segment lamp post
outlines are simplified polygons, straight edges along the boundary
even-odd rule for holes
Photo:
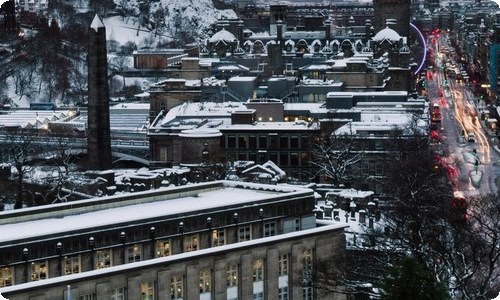
[[[261,237],[264,237],[265,230],[264,229],[264,212],[263,208],[260,208],[259,211],[259,218],[261,222]]]
[[[153,225],[151,228],[150,226],[150,230],[151,246],[151,258],[154,258],[155,256],[155,245],[156,233],[156,229]]]
[[[126,262],[126,234],[123,230],[120,234],[120,240],[122,244],[122,261],[124,265]]]
[[[208,247],[211,247],[212,245],[212,221],[211,217],[207,217],[206,219],[206,223],[208,231]]]
[[[90,236],[88,240],[88,245],[90,252],[90,260],[89,258],[91,268],[89,269],[92,270],[94,269],[94,255],[95,245],[95,241],[94,237]]]
[[[58,268],[61,273],[60,275],[62,275],[62,244],[61,242],[57,242],[56,247],[56,251],[58,256],[58,260],[59,266]]]
[[[181,249],[180,253],[183,253],[184,251],[183,238],[184,232],[184,224],[181,220],[178,225],[180,237],[181,241],[180,239],[180,249]]]
[[[28,263],[29,255],[29,249],[27,248],[23,248],[22,252],[24,263],[25,261],[25,282],[27,282],[29,281],[28,276],[29,276],[29,272],[28,267],[29,267]]]
[[[233,221],[235,225],[235,243],[238,242],[238,227],[239,217],[238,213],[235,212],[233,215]]]

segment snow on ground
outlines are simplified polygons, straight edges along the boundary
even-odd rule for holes
[[[17,93],[16,95],[15,87],[15,83],[13,77],[8,77],[7,80],[7,87],[6,96],[11,99],[12,99],[12,107],[15,108],[29,108],[30,104],[29,105],[30,102],[29,98],[25,96],[20,97]]]

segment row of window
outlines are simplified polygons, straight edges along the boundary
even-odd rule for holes
[[[252,261],[252,276],[254,292],[254,299],[264,299],[264,284],[257,284],[264,281],[265,267],[265,262],[263,258],[259,258]],[[313,257],[313,253],[312,249],[308,248],[302,252],[303,274],[303,282],[306,283],[303,289],[304,299],[312,299],[312,288],[310,285],[312,279]],[[227,299],[232,299],[239,285],[239,264],[228,264],[225,268],[225,276],[227,292]],[[213,289],[212,270],[208,269],[198,271],[198,284],[200,296],[205,294],[209,296],[202,298],[211,300],[210,295]],[[185,294],[185,275],[177,274],[171,277],[170,286],[170,299],[183,299]],[[278,257],[278,276],[288,278],[290,266],[290,254],[283,254]],[[141,282],[141,300],[150,300],[155,299],[155,293],[154,282],[151,281]],[[43,263],[37,263],[32,265],[32,275],[48,277],[47,270],[48,272],[47,262]],[[12,268],[4,268],[0,270],[2,286],[6,286],[12,284]],[[288,300],[288,279],[284,281],[280,279],[278,295],[280,300]],[[74,269],[75,265],[80,265],[79,256],[65,258],[65,270],[75,270],[79,271],[79,268]],[[111,300],[122,300],[126,299],[125,288],[114,288],[111,293]],[[78,299],[83,300],[91,300],[96,299],[94,293],[81,295]],[[103,259],[107,262],[110,255],[104,253]],[[131,253],[135,251],[135,246],[131,249]]]
[[[81,272],[81,259],[80,255],[64,256],[62,263],[62,271],[64,275],[75,274]],[[95,269],[110,268],[113,264],[113,249],[104,249],[95,251]],[[49,278],[48,267],[48,261],[40,261],[31,263],[31,272],[30,281],[36,281]],[[127,246],[125,254],[126,263],[137,262],[143,260],[143,251],[141,243]],[[162,257],[172,255],[172,241],[168,239],[166,240],[157,240],[155,244],[155,253],[156,257]],[[200,249],[199,239],[199,234],[190,234],[183,236],[183,252],[189,252]],[[210,232],[211,244],[212,247],[222,246],[227,243],[226,236],[227,238],[226,229],[215,229]],[[252,240],[253,236],[251,225],[239,225],[237,236],[239,242]],[[2,268],[0,275],[0,287],[9,286],[13,284],[12,268]],[[265,222],[263,231],[265,237],[277,235],[276,221]]]
[[[309,136],[287,135],[270,134],[268,135],[254,135],[250,136],[246,135],[228,135],[226,139],[226,149],[309,149]]]

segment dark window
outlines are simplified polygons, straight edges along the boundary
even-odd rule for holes
[[[269,160],[270,160],[276,164],[278,164],[278,153],[276,152],[271,152],[269,155]]]
[[[236,137],[234,136],[228,136],[228,143],[227,147],[228,149],[232,149],[236,148]]]
[[[308,149],[309,147],[309,137],[307,136],[301,136],[301,148],[304,149]]]
[[[267,151],[259,151],[258,154],[258,163],[260,164],[264,163],[268,160],[267,155]]]
[[[277,135],[270,135],[269,137],[270,145],[270,149],[278,149],[278,139]]]
[[[238,160],[242,160],[243,161],[247,160],[246,155],[246,153],[244,152],[240,152],[238,155]]]
[[[297,149],[299,146],[299,141],[298,136],[291,136],[290,141],[290,148],[293,149]]]
[[[257,137],[255,136],[250,136],[249,139],[249,148],[252,149],[256,149],[257,147]]]
[[[268,145],[267,144],[267,136],[259,136],[259,148],[262,149],[267,149]]]
[[[246,137],[247,136],[238,136],[238,148],[241,149],[245,149],[247,148]]]
[[[280,149],[287,149],[288,147],[288,136],[281,136],[280,139]]]
[[[298,166],[299,164],[299,157],[298,153],[291,153],[290,156],[290,162],[292,166]]]
[[[309,164],[309,153],[307,152],[301,152],[301,165],[304,166],[308,166]]]
[[[280,153],[280,165],[284,166],[288,166],[288,153],[284,152],[286,153]]]
[[[253,161],[257,163],[257,156],[255,152],[252,152],[248,154],[248,159],[249,161]]]

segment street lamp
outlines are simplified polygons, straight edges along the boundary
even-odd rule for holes
[[[58,268],[62,273],[62,246],[63,246],[61,242],[57,242],[56,246],[56,250],[58,257],[58,262],[59,264]]]
[[[120,240],[122,244],[122,259],[123,263],[126,263],[126,234],[123,230],[120,234]]]
[[[150,226],[150,236],[152,244],[151,247],[151,258],[154,258],[155,256],[155,245],[156,229],[153,225],[151,228]]]
[[[25,264],[25,282],[28,282],[28,278],[29,272],[28,268],[29,250],[28,248],[23,248],[22,253]]]
[[[264,212],[263,208],[260,208],[259,211],[259,218],[261,222],[261,237],[264,237],[264,232],[265,234],[264,227]]]
[[[238,228],[239,216],[237,212],[236,211],[233,215],[233,221],[235,225],[235,242],[238,242]]]
[[[91,268],[89,269],[93,270],[94,268],[94,255],[95,245],[95,241],[94,237],[90,236],[88,240],[88,245],[90,252],[90,260],[89,258]]]
[[[180,252],[183,253],[184,251],[183,239],[184,231],[184,224],[181,220],[178,225],[180,237],[181,238],[180,242],[180,246],[181,250]]]
[[[212,245],[212,219],[211,217],[207,217],[206,219],[206,223],[208,231],[208,247],[211,247]]]

